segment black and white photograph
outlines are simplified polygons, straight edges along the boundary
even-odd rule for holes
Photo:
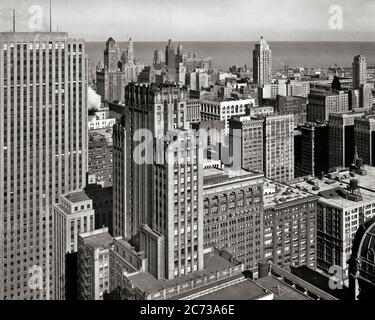
[[[269,300],[262,308],[271,308],[279,299],[289,310],[298,301],[349,303],[375,299],[375,0],[366,0],[0,0],[0,306],[11,301],[114,301],[134,319],[215,318],[232,319],[247,315],[255,301]]]

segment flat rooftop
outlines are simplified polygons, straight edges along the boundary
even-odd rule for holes
[[[72,203],[77,203],[85,201],[91,200],[84,191],[80,191],[71,193],[65,195],[65,198],[71,202]]]
[[[106,232],[95,233],[91,232],[87,233],[81,235],[84,239],[85,244],[89,245],[96,249],[97,248],[101,248],[105,249],[109,248],[112,243],[113,243],[113,239],[111,235],[107,232],[105,231]]]
[[[112,144],[113,142],[112,133],[113,135],[113,129],[111,128],[103,128],[101,129],[95,129],[89,130],[89,138],[101,135],[105,138],[108,144]]]
[[[358,180],[358,184],[360,187],[370,189],[375,191],[375,167],[366,165],[365,165],[361,168],[367,171],[367,174],[362,176],[363,175],[356,174],[352,177]],[[342,181],[348,183],[350,182],[351,178],[347,179],[343,179]]]
[[[313,196],[312,194],[296,188],[270,179],[264,178],[263,193],[263,199],[265,208],[297,200],[310,198]]]
[[[349,199],[344,195],[347,191],[348,184],[351,178],[341,181],[334,180],[325,177],[320,180],[316,178],[315,179],[311,179],[308,181],[316,183],[316,188],[312,187],[314,186],[306,180],[291,184],[294,185],[293,186],[310,193],[319,196],[319,201],[330,205],[338,208],[342,208],[354,206],[357,206],[362,203],[375,200],[375,192],[368,189],[360,188],[360,195],[362,199],[357,201]],[[371,182],[365,179],[370,184]],[[355,178],[359,177],[357,174]]]
[[[221,169],[213,167],[209,168],[205,168],[203,171],[203,175],[204,177],[217,176],[226,176],[229,178],[227,179],[235,178],[239,178],[249,176],[254,176],[263,175],[261,174],[256,172],[244,170],[245,169],[235,169],[229,168]]]
[[[269,276],[256,280],[256,283],[260,285],[268,290],[274,294],[274,300],[312,300],[312,299],[299,292],[278,279],[272,275],[269,275]]]
[[[303,266],[291,267],[291,273],[296,276],[325,292],[330,295],[340,300],[352,300],[352,296],[350,290],[344,286],[341,290],[331,289],[329,286],[329,276],[327,276],[311,269],[304,265]]]
[[[193,300],[255,300],[259,298],[263,297],[270,293],[260,286],[254,282],[246,278],[242,280],[242,281],[229,286],[211,293],[201,296]]]
[[[204,263],[205,269],[200,271],[171,280],[156,279],[153,275],[147,272],[142,272],[134,275],[130,275],[128,278],[131,282],[133,286],[139,288],[142,292],[152,293],[157,292],[165,288],[171,287],[176,285],[180,283],[184,283],[188,281],[196,279],[202,276],[211,274],[215,272],[223,270],[235,266],[235,265],[226,259],[212,252],[204,255]]]

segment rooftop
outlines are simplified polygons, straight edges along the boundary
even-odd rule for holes
[[[361,198],[354,195],[353,197],[349,195],[347,190],[348,184],[351,178],[343,179],[345,180],[339,181],[335,180],[324,177],[323,179],[310,179],[291,184],[295,187],[306,192],[320,196],[319,201],[338,208],[344,208],[353,206],[357,206],[362,203],[370,201],[375,201],[375,191],[368,189],[361,188],[354,194],[360,194]],[[368,178],[360,182],[359,183],[360,187],[364,182],[363,181],[367,181],[368,185],[373,183],[369,180],[372,178]],[[359,180],[361,181],[362,178],[367,176],[361,176]]]
[[[288,185],[278,182],[265,178],[263,188],[263,199],[265,208],[274,206],[278,204],[281,204],[297,200],[311,198],[312,194]]]
[[[244,169],[239,169],[227,168],[221,169],[213,167],[203,169],[204,186],[208,186],[220,183],[224,183],[229,181],[232,182],[235,180],[240,180],[248,178],[262,178],[264,174],[258,172],[248,171]]]
[[[217,254],[213,253],[208,253],[204,255],[204,270],[198,271],[194,273],[187,275],[171,280],[156,279],[153,275],[147,272],[143,272],[136,274],[128,276],[128,278],[132,283],[133,286],[139,288],[143,292],[151,293],[160,291],[162,289],[174,286],[180,283],[184,283],[188,281],[196,279],[205,275],[208,275],[222,270],[227,269],[236,265],[223,257]]]
[[[80,191],[71,193],[65,195],[65,198],[71,202],[72,203],[77,203],[85,201],[91,200],[84,191]]]
[[[240,282],[234,283],[234,284],[223,288],[223,289],[218,290],[199,297],[194,300],[253,300],[264,297],[268,294],[272,294],[267,291],[256,283],[251,280],[245,278]]]
[[[269,275],[256,281],[257,284],[260,285],[274,294],[274,300],[311,300],[311,299],[279,280],[274,276],[273,275]]]
[[[106,249],[110,247],[110,246],[113,242],[113,240],[112,236],[108,233],[108,229],[104,228],[105,229],[101,229],[81,234],[80,235],[84,240],[85,244],[89,245],[96,249],[99,248]]]
[[[358,184],[360,187],[370,189],[375,191],[375,167],[365,165],[361,168],[365,170],[366,170],[367,174],[365,175],[357,175],[359,174],[354,175],[354,178],[358,180]],[[342,181],[346,183],[349,183],[351,178],[347,178],[349,179],[343,179]]]

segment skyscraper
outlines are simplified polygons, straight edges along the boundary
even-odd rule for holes
[[[348,167],[354,162],[355,148],[355,143],[354,124],[355,118],[358,118],[364,115],[363,113],[346,112],[348,113],[334,113],[329,116],[328,133],[328,137],[329,141],[328,145],[329,151],[329,168],[344,167]]]
[[[126,103],[125,116],[114,126],[113,141],[114,150],[113,155],[114,201],[114,236],[122,236],[128,239],[137,236],[140,224],[150,224],[150,215],[153,210],[152,197],[152,187],[153,171],[152,150],[148,149],[142,164],[135,161],[133,154],[136,149],[137,145],[134,139],[140,139],[142,134],[149,134],[146,130],[150,130],[154,138],[159,137],[166,131],[179,128],[189,128],[186,119],[186,109],[187,91],[171,85],[159,86],[154,85],[130,83],[126,88],[125,99]],[[148,146],[152,148],[152,138],[147,136]]]
[[[301,153],[301,161],[300,166],[302,175],[305,176],[310,175],[315,176],[319,176],[322,172],[327,173],[328,171],[328,150],[329,146],[328,135],[328,126],[325,124],[317,124],[307,123],[300,128],[302,134],[301,141],[301,145],[300,150],[296,151]]]
[[[371,166],[375,165],[375,115],[366,115],[360,118],[358,116],[354,121],[354,129],[355,145],[357,149],[358,155],[363,161],[363,163]]]
[[[294,179],[294,115],[269,115],[264,117],[263,138],[264,143],[263,148],[263,157],[264,173],[267,178],[273,179],[281,182],[285,182]]]
[[[235,116],[229,120],[230,132],[230,155],[233,157],[237,157],[242,168],[250,171],[263,172],[263,119],[255,119],[250,116]],[[233,145],[238,142],[241,147],[240,152],[235,154]]]
[[[202,211],[203,178],[202,173],[202,163],[197,160],[202,158],[203,152],[195,143],[195,134],[187,130],[186,111],[187,91],[172,85],[161,86],[130,83],[126,89],[126,115],[114,128],[114,235],[123,237],[146,254],[149,261],[147,269],[154,277],[168,279],[192,273],[203,268],[203,217],[197,214]],[[146,136],[145,156],[142,160],[141,144],[137,143],[143,134]],[[160,252],[154,245],[155,241],[166,244]]]
[[[130,66],[134,65],[134,58],[135,60],[134,53],[134,45],[132,39],[130,38],[123,53],[122,58],[122,63],[123,65],[127,64]]]
[[[54,205],[54,225],[55,235],[53,244],[54,246],[54,257],[55,263],[54,267],[56,280],[55,285],[55,295],[54,299],[59,300],[75,300],[77,297],[77,264],[78,234],[95,230],[95,212],[93,209],[93,201],[88,197],[84,191],[79,191],[70,193],[65,195],[61,195],[59,203]]]
[[[178,64],[183,63],[183,47],[180,42],[177,49],[176,62],[177,66]]]
[[[323,122],[329,120],[329,115],[332,113],[348,112],[349,108],[349,94],[342,91],[338,92],[320,91],[315,91],[310,93],[308,97],[307,114],[307,122],[316,122],[318,121]]]
[[[85,184],[87,167],[87,74],[87,63],[84,40],[70,40],[67,33],[0,33],[0,182],[0,281],[0,299],[53,299],[54,285],[53,256],[52,245],[54,220],[52,209],[60,194],[83,188]]]
[[[120,50],[114,39],[111,36],[106,43],[106,48],[104,52],[104,68],[99,69],[96,74],[97,82],[97,93],[101,96],[102,101],[109,102],[123,103],[125,87],[130,81],[136,81],[139,75],[144,68],[144,65],[136,63],[134,57],[134,48],[132,39],[130,38],[122,55],[120,54]]]
[[[170,38],[166,47],[166,55],[165,53],[166,61],[166,65],[168,69],[168,72],[173,73],[176,68],[176,52],[175,50],[171,39]]]
[[[261,37],[259,41],[255,44],[255,50],[253,50],[253,82],[258,85],[263,85],[271,83],[272,77],[272,52],[269,47],[268,43]]]
[[[107,40],[106,44],[106,48],[104,52],[104,65],[105,69],[109,72],[114,72],[118,71],[119,65],[118,67],[118,62],[120,59],[120,50],[115,40],[111,37]]]
[[[353,69],[353,88],[356,89],[360,89],[361,85],[363,85],[367,83],[367,66],[366,59],[364,56],[358,55],[354,57],[353,65],[352,63]]]
[[[153,64],[153,68],[158,70],[162,68],[163,63],[165,62],[164,59],[163,52],[160,50],[155,50],[154,53]]]

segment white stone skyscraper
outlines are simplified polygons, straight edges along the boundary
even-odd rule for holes
[[[268,43],[261,37],[259,41],[255,44],[255,50],[253,50],[253,82],[258,85],[263,85],[271,83],[272,77],[272,50],[270,50]]]
[[[127,64],[130,66],[133,66],[135,57],[134,56],[134,47],[133,40],[130,38],[123,53],[122,58],[122,62],[124,65]]]
[[[54,233],[53,205],[58,201],[59,195],[83,188],[85,184],[87,168],[87,63],[84,40],[70,40],[67,33],[55,33],[37,32],[35,33],[0,33],[0,231],[0,299],[53,299],[54,285],[53,241]]]

